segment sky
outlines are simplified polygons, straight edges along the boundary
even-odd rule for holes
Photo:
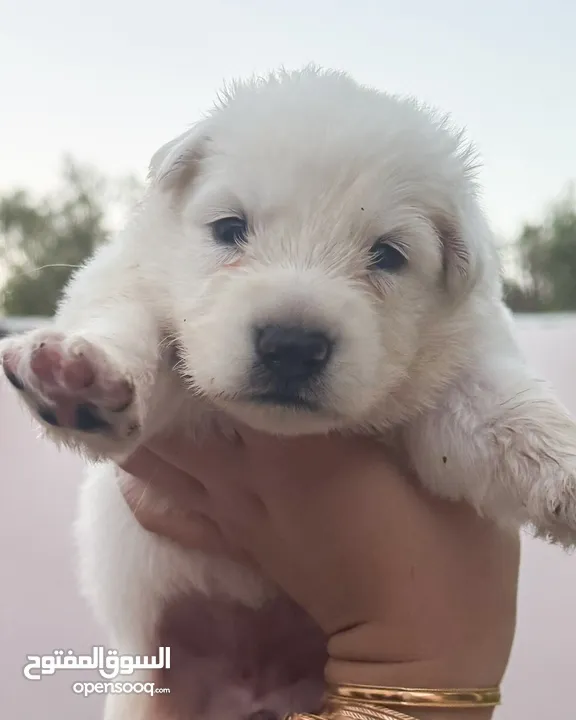
[[[525,221],[536,221],[576,175],[576,45],[574,35],[576,4],[571,0],[340,0],[203,0],[99,0],[98,4],[71,0],[0,0],[0,192],[19,185],[42,193],[54,188],[65,152],[115,177],[131,172],[143,177],[150,157],[157,148],[194,122],[211,104],[222,82],[279,67],[295,68],[311,62],[349,72],[356,80],[389,92],[413,95],[451,114],[455,123],[466,127],[483,160],[484,206],[499,237],[511,239]]]

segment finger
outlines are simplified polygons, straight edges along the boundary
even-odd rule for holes
[[[145,530],[169,539],[186,549],[196,550],[236,559],[244,558],[243,553],[232,547],[220,531],[219,527],[209,518],[198,513],[184,513],[171,509],[162,509],[146,502],[142,502],[135,504],[127,498],[136,519]]]
[[[238,433],[228,436],[217,433],[212,433],[196,442],[185,435],[179,435],[164,437],[158,437],[151,439],[147,446],[157,457],[179,469],[183,473],[188,475],[192,470],[198,482],[213,481],[219,478],[238,475],[245,463],[243,439]]]
[[[196,500],[192,503],[175,502],[179,498],[171,497],[165,487],[159,489],[133,476],[122,479],[121,490],[124,498],[138,523],[146,530],[169,539],[184,548],[198,550],[222,556],[249,564],[245,553],[234,546],[225,536],[216,522],[201,511],[202,504]]]
[[[182,502],[189,507],[202,508],[206,501],[206,489],[203,484],[190,474],[149,449],[144,447],[139,449],[121,465],[122,469],[134,477],[144,481],[151,492],[171,497],[175,503]]]
[[[275,463],[287,461],[291,465],[300,460],[308,466],[312,463],[323,465],[328,461],[332,464],[339,464],[342,458],[348,459],[352,454],[366,456],[367,452],[371,455],[381,454],[383,448],[382,444],[367,436],[358,436],[346,435],[335,432],[327,434],[277,437],[248,428],[242,427],[239,432],[245,455],[260,462],[264,459],[268,463]]]
[[[248,474],[242,466],[242,446],[240,442],[221,438],[210,440],[196,449],[185,436],[155,439],[150,447],[141,449],[123,465],[123,469],[144,480],[151,479],[147,490],[149,494],[148,501],[154,499],[156,506],[161,503],[166,511],[177,508],[199,512],[219,521],[225,530],[237,536],[246,533],[246,529],[262,521],[267,515],[266,507],[256,492],[252,492],[245,480]],[[152,522],[163,523],[157,530],[166,534],[170,532],[160,518],[151,518]],[[189,475],[191,467],[201,480]],[[235,453],[234,445],[238,446]]]

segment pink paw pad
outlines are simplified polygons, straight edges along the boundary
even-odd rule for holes
[[[96,374],[89,360],[81,354],[66,359],[59,348],[42,342],[32,353],[30,359],[30,369],[41,382],[50,385],[57,385],[70,392],[80,391],[91,386],[95,382]]]
[[[131,405],[133,398],[133,388],[130,382],[119,374],[111,364],[107,356],[100,349],[81,339],[66,347],[66,337],[56,335],[33,343],[28,349],[25,345],[6,350],[2,359],[4,373],[11,384],[33,401],[38,415],[47,424],[58,427],[71,428],[86,432],[100,432],[112,429],[112,424],[106,413],[120,413]]]

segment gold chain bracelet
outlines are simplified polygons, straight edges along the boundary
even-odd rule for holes
[[[362,704],[362,705],[349,704],[332,711],[328,710],[321,715],[301,714],[292,714],[286,717],[285,720],[415,720],[417,719],[395,710]]]
[[[501,698],[500,688],[446,689],[383,687],[356,685],[342,685],[329,688],[326,698],[326,705],[321,715],[309,714],[291,714],[284,720],[417,720],[394,707],[427,708],[479,708],[494,707],[500,704]]]

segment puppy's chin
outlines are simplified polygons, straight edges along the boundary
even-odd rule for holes
[[[324,434],[346,426],[344,419],[322,409],[314,410],[296,407],[284,407],[272,404],[261,404],[257,402],[233,400],[217,403],[227,413],[246,425],[256,430],[276,435],[291,436],[318,434]]]

